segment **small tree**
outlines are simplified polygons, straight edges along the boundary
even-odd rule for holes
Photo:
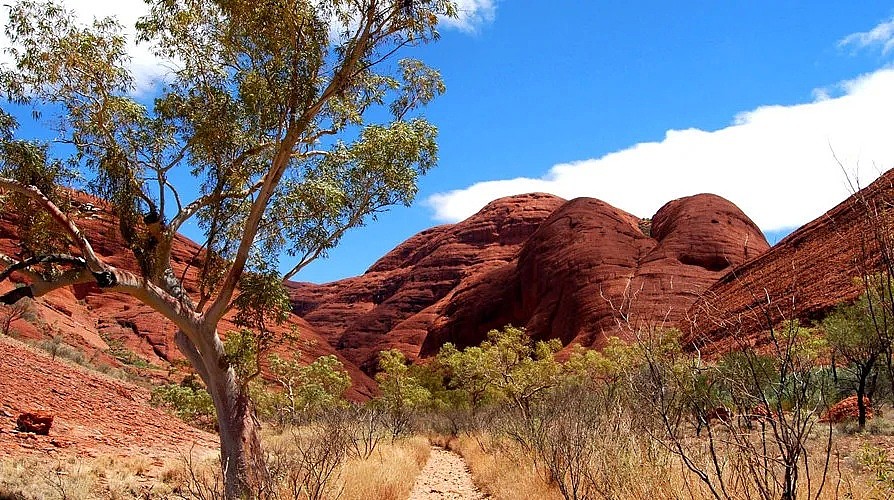
[[[343,396],[351,384],[351,380],[342,363],[333,355],[322,356],[309,365],[303,366],[295,359],[290,360],[274,355],[270,357],[270,370],[273,380],[281,386],[282,392],[279,398],[282,402],[273,404],[280,419],[287,415],[292,422],[308,419],[347,404]]]
[[[853,377],[847,381],[852,383],[857,396],[858,416],[858,426],[861,431],[865,428],[867,412],[864,396],[873,399],[879,363],[884,359],[884,355],[890,348],[889,333],[874,321],[872,309],[870,307],[871,301],[865,293],[854,304],[838,306],[823,322],[823,327],[826,333],[826,339],[833,351],[836,360],[841,359],[846,363],[842,368]]]
[[[28,299],[24,299],[10,305],[0,306],[0,334],[5,335],[10,335],[12,323],[19,319],[25,318],[31,310],[31,301]]]
[[[138,22],[138,40],[150,44],[171,70],[165,85],[149,108],[132,99],[126,42],[115,19],[98,19],[88,26],[78,25],[73,13],[52,2],[21,0],[11,7],[6,33],[12,45],[5,49],[15,66],[0,70],[0,92],[12,103],[34,106],[34,116],[53,115],[48,125],[73,155],[65,162],[46,144],[16,137],[16,120],[0,112],[0,183],[7,209],[18,213],[20,255],[2,257],[9,264],[2,277],[16,271],[29,282],[0,298],[6,304],[79,283],[95,283],[100,289],[127,294],[153,308],[177,326],[176,344],[205,383],[217,412],[227,498],[239,497],[264,469],[246,385],[230,364],[217,328],[224,315],[235,308],[253,307],[281,294],[281,282],[336,245],[343,234],[393,203],[409,204],[416,193],[416,179],[436,164],[436,129],[416,112],[445,90],[438,73],[415,59],[382,65],[402,49],[436,40],[438,16],[456,14],[451,0],[272,0],[261,3],[245,0],[151,0],[149,14]],[[69,189],[74,178],[86,179],[92,191],[112,206],[120,221],[118,232],[138,263],[137,269],[118,268],[94,251],[90,236],[80,229]],[[204,256],[191,264],[198,267],[198,292],[189,294],[172,267],[172,250],[178,230],[194,219],[204,232]],[[298,261],[281,275],[274,260],[283,251],[295,256]],[[370,123],[371,114],[384,120]]]
[[[379,402],[383,407],[387,415],[387,422],[392,434],[392,439],[405,434],[410,430],[411,420],[414,414],[431,403],[431,393],[411,373],[405,357],[399,350],[393,349],[379,353],[379,366],[381,370],[376,376],[376,380],[379,384],[382,392],[381,398]]]

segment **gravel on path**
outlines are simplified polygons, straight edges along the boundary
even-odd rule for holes
[[[455,453],[433,445],[429,460],[419,475],[409,496],[409,500],[447,499],[452,500],[478,500],[490,498],[478,490],[474,484],[470,473],[462,457]]]

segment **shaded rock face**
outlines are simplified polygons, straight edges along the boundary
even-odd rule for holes
[[[434,321],[439,318],[459,285],[502,267],[515,258],[521,246],[548,216],[565,202],[560,198],[541,192],[496,200],[462,223],[435,227],[413,236],[377,261],[361,276],[326,284],[292,283],[290,291],[294,312],[306,320],[343,354],[370,372],[375,371],[377,352],[397,347],[412,357],[416,356]]]
[[[621,334],[616,320],[623,313],[633,322],[681,323],[693,300],[731,268],[769,248],[759,229],[735,205],[715,195],[698,195],[669,202],[654,215],[649,226],[641,219],[595,199],[583,198],[567,201],[545,194],[530,194],[499,199],[465,221],[424,231],[404,242],[370,268],[364,275],[324,285],[294,284],[292,290],[294,312],[302,316],[350,359],[366,370],[374,372],[377,351],[398,347],[410,357],[433,355],[446,341],[463,346],[480,343],[488,330],[510,324],[526,327],[534,338],[560,338],[565,345],[573,342],[599,347],[610,334]]]
[[[43,412],[24,412],[19,415],[16,420],[16,426],[18,431],[32,433],[40,435],[48,435],[55,417],[51,414]]]
[[[894,171],[889,171],[856,195],[852,196],[820,217],[792,233],[768,251],[734,270],[712,285],[691,307],[687,315],[693,320],[684,342],[709,345],[709,350],[724,351],[735,348],[742,342],[762,342],[766,339],[769,326],[785,319],[795,318],[808,325],[822,318],[837,304],[856,298],[863,291],[859,276],[874,274],[884,268],[879,249],[879,236],[894,234]]]

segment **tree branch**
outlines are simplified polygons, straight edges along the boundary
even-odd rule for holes
[[[201,197],[192,202],[182,209],[171,221],[168,227],[171,232],[176,232],[181,225],[193,216],[202,208],[226,199],[247,197],[256,192],[263,186],[263,180],[257,182],[253,185],[241,191],[231,191],[220,193],[212,193]]]
[[[9,305],[17,302],[23,298],[37,298],[57,289],[77,284],[94,282],[94,276],[89,270],[85,268],[69,270],[58,279],[52,281],[40,279],[35,280],[31,285],[18,287],[0,296],[0,303]]]
[[[29,186],[12,179],[0,177],[0,189],[16,192],[30,198],[39,204],[70,237],[81,252],[87,267],[94,272],[103,272],[107,267],[96,255],[89,242],[71,218],[65,214],[35,186]]]
[[[86,263],[83,258],[73,256],[65,254],[51,254],[49,255],[33,257],[25,260],[17,262],[5,255],[3,260],[9,262],[7,259],[12,260],[9,266],[0,273],[0,281],[7,279],[13,272],[22,271],[33,265],[47,263],[61,263],[77,265],[81,268],[86,267]],[[28,275],[34,279],[39,279],[40,275],[32,271],[28,271]]]

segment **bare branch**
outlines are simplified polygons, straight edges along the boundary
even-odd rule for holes
[[[65,214],[35,186],[29,186],[12,179],[0,177],[0,189],[16,192],[30,198],[38,203],[70,237],[81,252],[88,268],[94,272],[102,272],[107,267],[96,255],[88,239],[83,234],[71,218]]]
[[[176,231],[182,224],[193,216],[202,208],[208,206],[218,203],[223,200],[235,198],[242,198],[247,197],[258,191],[263,186],[263,181],[258,181],[253,185],[241,191],[231,191],[220,193],[213,193],[200,197],[182,209],[172,220],[169,226],[171,232]]]

